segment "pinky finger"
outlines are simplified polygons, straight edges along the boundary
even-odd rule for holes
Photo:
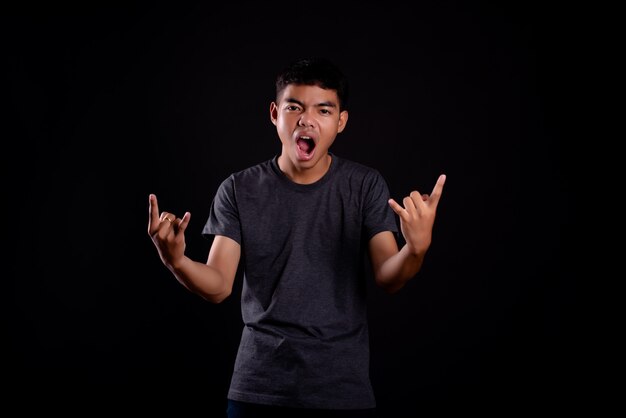
[[[190,212],[186,212],[181,219],[178,225],[178,232],[184,232],[189,224],[191,215]]]

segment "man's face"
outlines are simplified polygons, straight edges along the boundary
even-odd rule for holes
[[[337,134],[343,131],[348,117],[348,111],[339,111],[339,102],[336,91],[308,85],[289,85],[284,89],[278,103],[272,102],[270,108],[270,115],[282,143],[282,155],[286,157],[290,165],[296,170],[318,167],[318,163],[325,162],[328,150],[334,141]]]

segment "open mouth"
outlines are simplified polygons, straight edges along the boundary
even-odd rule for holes
[[[311,137],[307,136],[301,136],[297,138],[296,143],[298,151],[299,157],[302,159],[307,160],[311,158],[315,149],[316,145],[315,141]]]

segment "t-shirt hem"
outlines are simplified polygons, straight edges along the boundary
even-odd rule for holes
[[[239,244],[240,246],[242,243],[241,237],[237,234],[221,231],[215,231],[203,230],[201,235],[208,239],[209,239],[217,235],[219,235],[227,237],[233,240]]]
[[[371,231],[367,236],[367,241],[371,240],[374,236],[382,232],[390,232],[395,236],[397,236],[398,232],[397,228],[393,227],[382,227]]]
[[[376,402],[372,400],[359,403],[353,400],[335,401],[325,398],[295,399],[291,397],[286,397],[273,395],[252,393],[233,390],[231,389],[228,393],[227,398],[236,401],[276,406],[296,408],[327,409],[357,410],[364,409],[371,409],[376,408]]]

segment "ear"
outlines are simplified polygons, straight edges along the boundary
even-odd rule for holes
[[[275,102],[271,102],[270,107],[270,118],[273,124],[276,125],[277,121],[278,113],[277,105]]]
[[[345,110],[341,112],[339,117],[338,126],[338,133],[340,133],[344,130],[348,120],[348,112],[349,111]]]

